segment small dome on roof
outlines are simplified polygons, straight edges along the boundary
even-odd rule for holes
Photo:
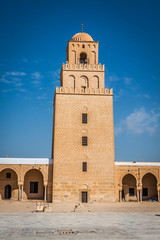
[[[93,41],[92,37],[88,34],[83,32],[81,32],[76,34],[72,37],[72,39],[70,40],[77,41]]]

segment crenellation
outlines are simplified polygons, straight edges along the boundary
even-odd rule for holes
[[[90,70],[97,71],[105,71],[105,65],[103,64],[104,65],[98,64],[80,64],[66,63],[67,64],[63,63],[62,66],[62,67],[61,71],[70,70],[68,71],[77,70],[81,70],[86,71]]]
[[[69,93],[70,94],[84,94],[89,95],[87,94],[103,95],[108,95],[113,96],[113,89],[107,89],[109,88],[102,89],[104,88],[100,89],[88,88],[87,89],[75,88],[75,89],[71,87],[70,88],[68,87],[56,87],[55,93],[57,94],[61,94],[61,93],[65,94]]]

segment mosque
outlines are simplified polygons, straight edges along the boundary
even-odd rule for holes
[[[60,88],[56,87],[55,91],[54,100],[53,136],[52,145],[52,158],[0,158],[0,200],[10,199],[17,200],[43,200],[46,202],[60,203],[64,202],[77,203],[99,203],[125,201],[140,201],[151,200],[160,201],[160,163],[154,162],[115,162],[114,137],[113,112],[113,90],[105,88],[104,73],[105,75],[105,66],[100,64],[98,57],[99,42],[93,40],[90,35],[82,31],[73,36],[68,42],[66,53],[66,63],[62,64],[60,76]]]

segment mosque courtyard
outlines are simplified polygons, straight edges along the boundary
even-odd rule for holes
[[[73,204],[49,204],[51,212],[45,213],[35,212],[36,206],[36,202],[2,201],[4,202],[0,202],[0,239],[75,239],[130,239],[159,239],[160,235],[160,204],[157,202],[144,202],[140,203],[134,202],[98,204],[82,204],[79,208],[75,209]]]

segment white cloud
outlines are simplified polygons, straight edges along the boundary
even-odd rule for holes
[[[12,83],[8,80],[4,78],[6,77],[2,77],[0,80],[1,83],[7,83],[9,84]]]
[[[39,72],[35,72],[31,74],[32,78],[38,80],[42,78],[42,76]]]
[[[108,79],[109,77],[109,81],[113,82],[120,81],[126,84],[127,85],[129,85],[131,83],[132,79],[133,78],[128,77],[124,76],[126,77],[119,77],[119,76],[115,74],[110,74],[112,75],[109,75]]]
[[[16,72],[6,72],[5,75],[16,76],[26,76],[26,73],[24,72],[18,72],[14,71]]]
[[[158,127],[159,122],[160,114],[158,114],[153,111],[151,111],[147,112],[144,107],[139,108],[141,109],[136,109],[135,111],[128,116],[127,116],[125,120],[121,121],[115,128],[115,134],[118,135],[125,131],[128,133],[136,134],[141,135],[139,134],[147,133],[151,135],[155,133]]]
[[[146,94],[138,94],[137,97],[142,97],[143,98],[150,99],[150,95]]]
[[[35,72],[31,74],[31,78],[33,79],[32,83],[35,85],[37,85],[41,84],[41,81],[40,81],[43,77],[40,72]]]
[[[40,95],[42,96],[38,96],[37,99],[38,100],[42,100],[46,99],[46,96],[44,95]]]

